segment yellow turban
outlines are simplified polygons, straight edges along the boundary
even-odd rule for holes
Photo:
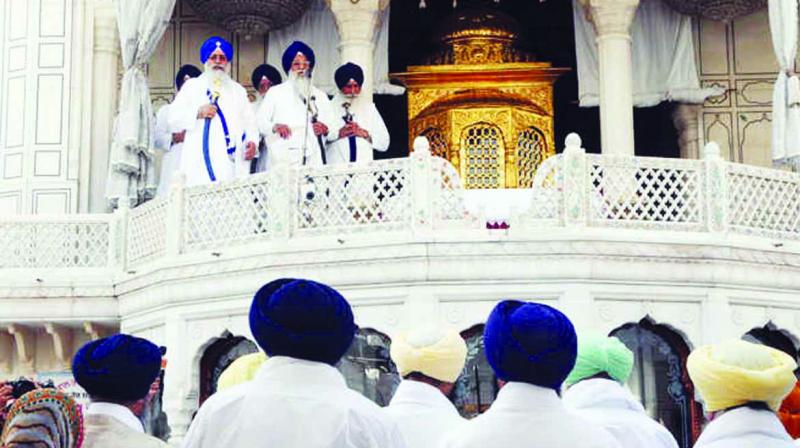
[[[792,389],[796,380],[793,370],[798,366],[791,357],[783,352],[769,347],[740,340],[732,340],[720,344],[700,347],[690,354],[687,364],[689,374],[704,402],[707,411],[715,411],[729,408],[753,401],[766,402],[771,409],[777,411],[782,401]]]
[[[260,351],[258,352],[245,355],[238,358],[223,371],[218,380],[217,391],[221,391],[246,382],[251,381],[254,377],[257,371],[267,359],[267,355]]]
[[[443,331],[436,328],[425,327],[397,335],[392,341],[391,348],[391,357],[397,366],[400,374],[404,376],[412,372],[418,372],[435,379],[445,382],[455,382],[464,367],[467,351],[466,343],[456,331]]]

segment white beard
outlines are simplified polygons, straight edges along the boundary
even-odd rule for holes
[[[232,81],[232,79],[230,76],[230,65],[227,65],[225,70],[216,70],[212,68],[210,62],[205,63],[205,71],[212,86],[218,83],[221,85],[225,85]]]
[[[312,85],[310,77],[306,76],[302,77],[293,72],[290,72],[288,81],[293,87],[293,88],[298,95],[304,98],[310,94]]]

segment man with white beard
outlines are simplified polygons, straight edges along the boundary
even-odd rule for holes
[[[211,37],[202,44],[199,57],[205,66],[205,72],[197,78],[188,80],[175,98],[169,118],[169,127],[173,132],[186,131],[182,156],[179,171],[186,176],[186,184],[190,186],[228,180],[249,174],[250,161],[255,157],[259,136],[252,108],[245,89],[231,78],[229,63],[234,55],[232,44],[219,37]]]
[[[256,91],[256,99],[252,102],[254,114],[256,114],[260,105],[268,91],[273,87],[282,83],[282,78],[278,70],[270,64],[262,64],[254,69],[251,78],[252,84]],[[266,145],[262,138],[260,139],[258,151],[256,158],[251,161],[250,173],[253,173],[266,171]]]
[[[267,169],[282,161],[292,164],[317,166],[326,164],[326,157],[324,141],[329,132],[329,124],[334,122],[328,95],[312,85],[312,75],[315,63],[315,56],[313,50],[303,42],[295,41],[285,51],[282,58],[283,69],[288,74],[288,81],[269,89],[259,107],[257,114],[257,120],[260,131],[266,138],[267,150]]]
[[[161,107],[156,115],[155,147],[164,151],[161,163],[161,171],[157,193],[158,196],[164,196],[169,194],[170,185],[175,171],[179,169],[185,134],[185,130],[172,133],[168,127],[169,113],[172,104],[168,104]],[[184,84],[188,79],[195,78],[203,74],[198,68],[190,64],[186,64],[181,67],[176,77],[176,91],[179,92]]]
[[[332,101],[332,106],[336,119],[333,133],[329,134],[328,162],[332,164],[345,163],[365,163],[373,160],[373,150],[383,152],[388,151],[390,140],[389,133],[381,116],[371,99],[360,96],[364,80],[363,69],[350,61],[337,69],[334,76],[340,92],[335,95]]]

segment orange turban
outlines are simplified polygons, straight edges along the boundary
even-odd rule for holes
[[[778,413],[780,419],[787,431],[794,440],[800,438],[800,381],[797,381],[794,388],[782,403]]]

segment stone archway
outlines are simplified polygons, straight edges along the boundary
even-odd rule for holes
[[[200,375],[199,402],[200,406],[209,397],[216,392],[217,384],[220,375],[231,363],[241,356],[258,351],[257,345],[246,338],[239,336],[234,336],[229,332],[226,331],[221,338],[210,344],[204,351],[200,361]]]
[[[638,323],[628,323],[612,331],[610,335],[618,338],[634,353],[635,359],[634,370],[628,382],[629,388],[642,402],[649,415],[670,430],[682,448],[690,448],[699,436],[703,419],[702,408],[694,399],[694,388],[686,369],[686,360],[690,352],[689,345],[681,334],[668,326],[657,324],[647,316]]]
[[[466,418],[470,418],[479,415],[487,410],[496,397],[499,390],[497,379],[486,358],[485,354],[483,333],[485,324],[478,324],[462,332],[461,335],[467,345],[467,357],[464,369],[456,382],[451,399],[461,415]]]

